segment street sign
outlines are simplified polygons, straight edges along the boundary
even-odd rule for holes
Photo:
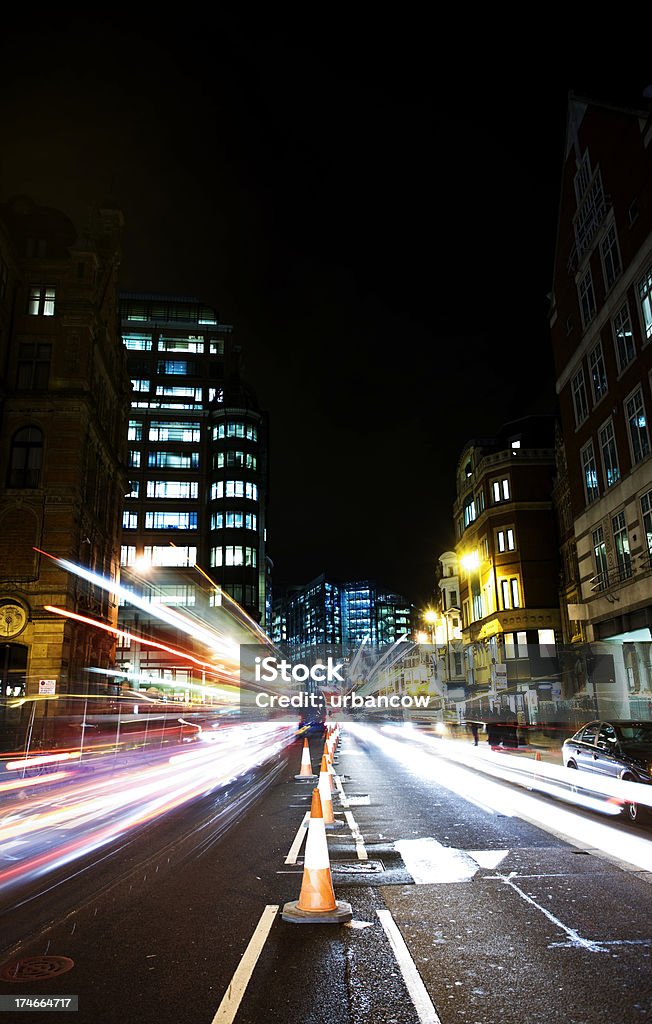
[[[52,695],[56,693],[56,679],[39,679],[39,695]]]

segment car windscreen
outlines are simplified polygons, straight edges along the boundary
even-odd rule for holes
[[[640,747],[652,747],[652,722],[633,722],[618,727],[618,731],[621,744],[626,748],[633,746]]]

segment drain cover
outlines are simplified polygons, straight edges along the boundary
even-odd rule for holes
[[[0,969],[0,978],[5,981],[18,982],[44,980],[66,972],[74,966],[74,960],[64,956],[28,956],[13,961],[4,965]]]
[[[385,870],[383,863],[378,860],[369,860],[365,861],[331,862],[331,868],[333,872],[350,874],[353,873],[377,873]]]

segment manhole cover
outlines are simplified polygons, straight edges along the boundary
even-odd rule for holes
[[[331,862],[331,870],[337,873],[344,873],[348,874],[355,873],[374,873],[381,872],[385,870],[383,863],[377,860],[366,860],[368,861]]]
[[[47,979],[66,972],[74,966],[74,961],[67,956],[28,956],[13,961],[4,965],[0,968],[0,978],[5,981],[14,982],[34,981]]]

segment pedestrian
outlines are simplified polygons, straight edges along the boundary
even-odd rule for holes
[[[478,722],[470,722],[470,727],[473,737],[475,747],[478,745]]]

